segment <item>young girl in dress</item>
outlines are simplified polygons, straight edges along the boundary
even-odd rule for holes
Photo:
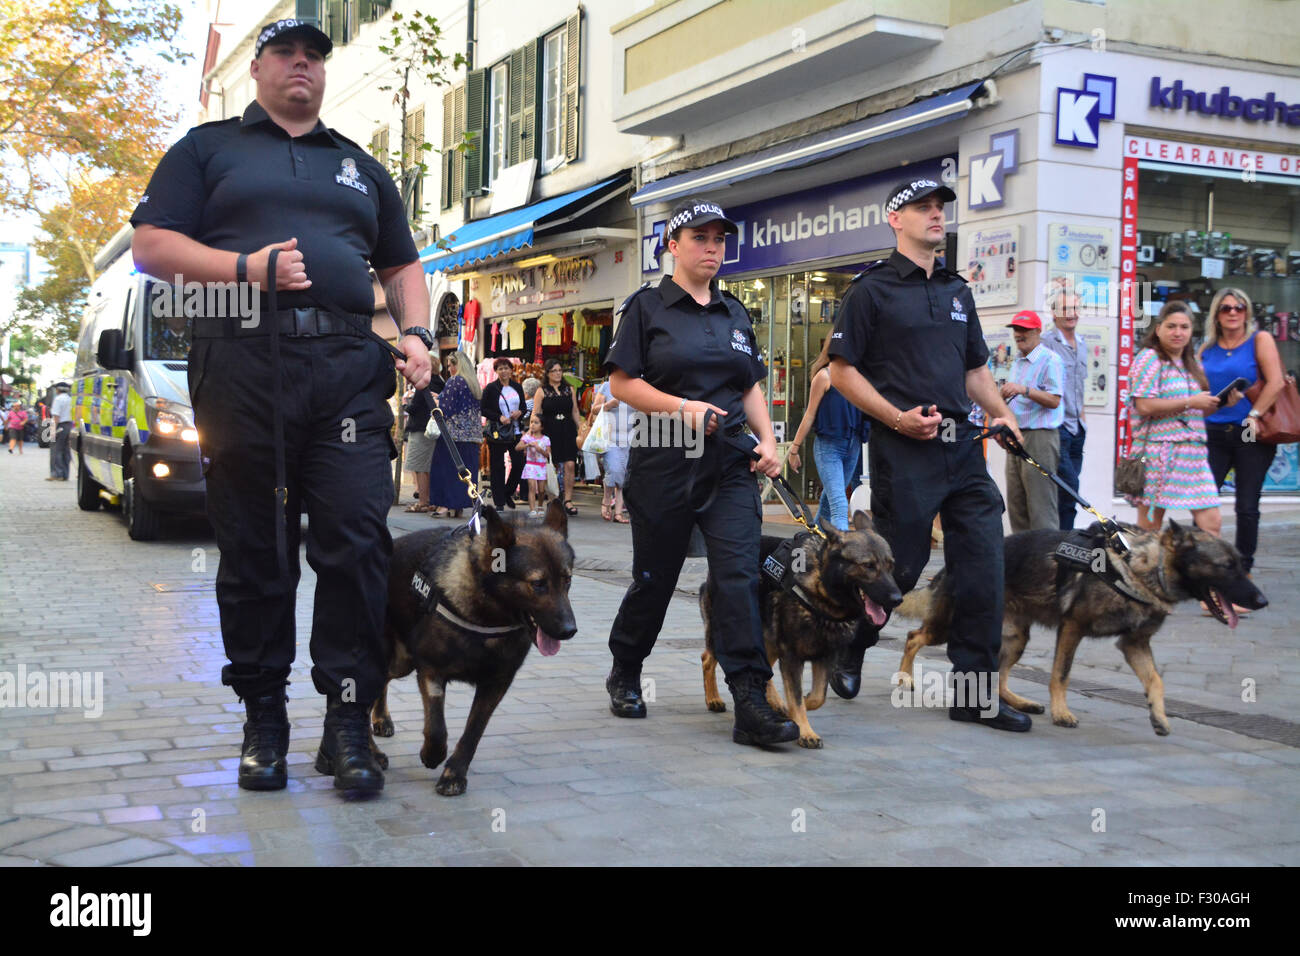
[[[521,473],[521,479],[528,482],[530,516],[542,515],[546,497],[546,465],[550,458],[550,439],[543,433],[541,418],[534,414],[529,421],[529,430],[516,446],[516,450],[525,451],[526,462]]]

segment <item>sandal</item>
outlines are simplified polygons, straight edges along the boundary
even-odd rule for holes
[[[444,518],[450,516],[450,512],[447,508],[437,507],[430,510],[430,516],[433,518]]]
[[[567,514],[575,516],[579,514],[578,509],[574,506],[572,501],[564,501],[564,509]]]
[[[427,513],[432,509],[427,505],[416,502],[405,509],[405,513]]]
[[[630,518],[627,511],[623,511],[615,516],[614,521],[618,523],[630,524]]]
[[[602,502],[601,507],[602,518],[607,522],[613,520],[613,507],[612,503]]]

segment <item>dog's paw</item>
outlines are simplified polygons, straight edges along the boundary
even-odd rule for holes
[[[1078,719],[1070,712],[1066,710],[1059,712],[1053,712],[1052,717],[1053,724],[1059,726],[1073,728],[1078,726]]]
[[[373,753],[376,761],[382,770],[387,770],[389,766],[389,759],[385,753],[376,748],[373,748]]]
[[[436,748],[432,747],[427,743],[421,748],[420,755],[421,761],[424,766],[429,769],[436,769],[443,761],[446,757],[447,752],[445,744]]]
[[[1020,697],[1019,701],[1011,702],[1013,707],[1020,712],[1030,714],[1041,714],[1046,711],[1043,705],[1034,701]]]
[[[707,701],[706,702],[707,709],[711,712],[719,713],[726,712],[727,708],[725,702],[720,699]]]
[[[374,736],[381,737],[392,737],[395,733],[394,723],[389,716],[372,721],[372,729]]]
[[[435,787],[436,792],[443,796],[455,796],[464,794],[468,785],[465,776],[456,774],[448,768],[442,774]]]
[[[898,686],[906,690],[912,690],[914,686],[914,680],[912,674],[905,672],[897,672],[891,680],[891,686]]]
[[[1157,736],[1168,736],[1171,732],[1171,726],[1168,720],[1162,717],[1158,717],[1155,713],[1150,713],[1150,721]]]
[[[801,735],[798,741],[799,746],[808,749],[823,749],[823,743],[822,738],[814,733],[807,735]]]

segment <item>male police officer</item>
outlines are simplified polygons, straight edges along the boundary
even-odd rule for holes
[[[314,685],[329,701],[316,770],[334,774],[338,789],[379,790],[384,778],[371,750],[367,710],[386,680],[382,633],[392,541],[385,522],[392,498],[389,397],[395,389],[392,360],[367,334],[375,306],[368,268],[374,268],[385,288],[388,310],[404,330],[398,367],[417,389],[430,381],[428,294],[401,200],[389,175],[364,150],[319,122],[330,38],[298,20],[279,20],[260,31],[251,68],[258,95],[242,116],[194,128],[164,156],[132,218],[136,266],[160,278],[214,283],[251,282],[261,289],[258,314],[197,317],[189,360],[190,391],[205,457],[208,509],[221,553],[216,590],[228,663],[221,677],[245,703],[248,713],[238,781],[246,789],[283,789],[288,738],[285,689],[295,649],[294,616],[301,511],[308,513],[307,559],[318,575],[311,645]],[[270,311],[268,286],[274,280],[277,312]]]
[[[885,207],[898,244],[890,258],[873,264],[855,279],[839,310],[830,348],[832,385],[885,427],[873,427],[869,450],[871,504],[876,526],[894,550],[896,582],[903,593],[912,589],[929,557],[931,527],[936,512],[942,516],[947,573],[952,581],[956,611],[947,650],[956,674],[980,688],[995,686],[1002,618],[1003,567],[1002,502],[968,420],[972,398],[999,423],[1020,434],[985,363],[988,355],[970,291],[959,274],[935,263],[936,252],[945,243],[944,202],[957,199],[951,189],[931,180],[917,178],[894,188]],[[860,632],[832,682],[838,694],[853,697],[859,687],[862,651],[871,642]],[[1030,719],[999,702],[999,713],[980,722],[1003,730],[1029,730]],[[953,720],[979,720],[982,711],[976,706],[950,707]]]

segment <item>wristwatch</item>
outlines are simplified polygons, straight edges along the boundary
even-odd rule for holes
[[[1256,419],[1260,419],[1263,415],[1256,409],[1252,408],[1247,417],[1255,418]]]
[[[431,351],[435,349],[435,341],[427,328],[421,327],[410,327],[403,330],[402,335],[405,336],[412,335],[420,339],[427,349]]]

